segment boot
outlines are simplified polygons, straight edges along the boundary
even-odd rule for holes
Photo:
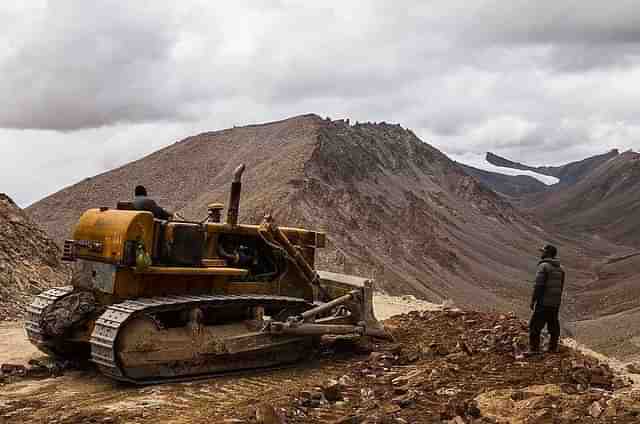
[[[555,340],[552,336],[547,351],[547,353],[559,353],[559,346],[557,337]]]
[[[530,357],[539,355],[542,353],[540,349],[540,335],[532,335],[534,334],[530,335],[529,350],[524,353],[525,357]]]

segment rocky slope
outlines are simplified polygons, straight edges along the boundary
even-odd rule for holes
[[[468,172],[496,191],[505,194],[525,211],[536,216],[542,221],[568,234],[586,233],[601,237],[615,243],[637,247],[640,246],[640,240],[637,236],[640,230],[640,221],[635,218],[640,204],[640,197],[636,188],[640,180],[640,154],[632,151],[621,153],[614,149],[608,153],[556,167],[533,167],[519,163],[488,153],[487,160],[494,165],[516,169],[529,170],[559,178],[560,183],[538,191],[531,188],[530,181],[500,178],[485,172],[480,175],[472,169]]]
[[[640,328],[638,324],[640,320],[640,276],[638,272],[640,268],[640,252],[634,252],[626,255],[610,257],[596,267],[596,278],[578,292],[578,305],[577,310],[581,312],[581,316],[574,325],[575,338],[582,342],[586,341],[596,350],[618,358],[629,360],[640,360]]]
[[[347,121],[322,119],[316,115],[304,115],[282,121],[206,133],[191,137],[122,167],[85,180],[50,196],[29,207],[27,211],[59,241],[64,238],[81,212],[90,207],[115,205],[116,201],[130,198],[135,184],[144,184],[160,203],[191,218],[201,218],[209,201],[226,201],[231,172],[238,163],[246,163],[240,221],[259,221],[265,212],[271,212],[278,222],[328,231],[330,246],[320,254],[319,263],[323,269],[375,277],[388,292],[401,294],[412,293],[430,300],[453,298],[460,304],[511,309],[526,304],[521,299],[529,293],[528,281],[535,266],[534,250],[546,237],[544,231],[519,214],[511,205],[464,171],[440,152],[417,138],[411,131],[387,123],[350,125]]]
[[[553,191],[543,197],[532,199],[528,202],[531,211],[546,221],[576,231],[589,232],[619,243],[639,247],[640,243],[638,236],[640,232],[640,194],[637,189],[640,178],[640,154],[628,151],[614,157],[596,167],[571,186]]]
[[[560,185],[571,185],[577,182],[588,174],[600,165],[619,155],[618,149],[614,149],[609,152],[601,155],[597,155],[583,160],[573,162],[559,166],[531,166],[516,162],[511,161],[489,152],[487,154],[487,161],[492,164],[498,166],[515,169],[532,171],[541,174],[555,177],[560,179]]]
[[[512,201],[517,202],[521,197],[535,193],[540,193],[548,190],[548,186],[535,178],[527,175],[507,175],[479,169],[468,165],[459,164],[466,173],[474,177],[497,193],[505,196]]]
[[[66,273],[60,261],[60,252],[56,244],[6,195],[0,192],[0,320],[18,317],[31,296],[52,285],[64,285]]]
[[[524,358],[521,350],[527,337],[527,324],[512,316],[450,310],[411,313],[391,318],[386,322],[398,343],[377,346],[377,351],[351,365],[350,372],[337,379],[325,381],[320,387],[309,387],[284,406],[283,410],[289,422],[300,423],[314,422],[353,423],[445,423],[454,424],[507,423],[511,424],[589,422],[636,422],[640,411],[636,397],[638,393],[624,387],[629,383],[623,378],[617,377],[607,365],[563,346],[559,354],[535,358]],[[331,413],[344,416],[333,421],[323,419]]]

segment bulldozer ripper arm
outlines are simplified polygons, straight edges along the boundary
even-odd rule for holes
[[[321,286],[319,282],[320,278],[316,272],[306,260],[301,253],[290,241],[284,232],[273,222],[273,218],[269,215],[266,215],[258,230],[259,234],[268,242],[281,247],[291,259],[309,285],[318,289],[321,299],[326,300],[330,298]]]
[[[392,339],[383,326],[375,317],[373,310],[373,284],[370,280],[366,280],[363,286],[347,294],[308,310],[297,316],[292,316],[284,321],[270,321],[265,330],[273,334],[294,335],[345,335],[370,336],[379,338]],[[331,310],[335,310],[334,315],[317,319],[318,316],[327,313]]]

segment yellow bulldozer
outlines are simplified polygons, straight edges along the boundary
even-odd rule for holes
[[[26,330],[30,341],[45,353],[64,358],[88,358],[104,374],[116,380],[142,384],[195,379],[225,372],[274,366],[297,361],[309,356],[323,335],[343,335],[356,337],[388,337],[374,315],[372,302],[373,282],[367,279],[315,270],[315,251],[325,246],[325,233],[278,226],[268,214],[259,225],[239,224],[238,215],[243,165],[234,172],[225,222],[220,222],[220,205],[211,205],[209,217],[202,222],[156,219],[152,212],[135,210],[130,202],[119,202],[116,208],[89,209],[80,217],[71,239],[64,242],[63,260],[72,262],[74,269],[70,286],[51,289],[37,296],[27,310]]]

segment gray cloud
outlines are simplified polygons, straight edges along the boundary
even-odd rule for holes
[[[205,0],[139,2],[59,0],[41,3],[5,2],[0,8],[0,73],[0,94],[4,101],[0,113],[0,190],[9,192],[23,205],[84,177],[107,170],[197,132],[271,120],[309,112],[355,120],[399,122],[444,151],[455,155],[482,154],[489,149],[522,161],[556,164],[605,151],[612,147],[637,148],[640,125],[635,109],[640,99],[639,14],[630,0],[607,4],[585,1],[527,2],[462,1],[422,2],[418,1],[306,2],[281,1],[212,3]]]
[[[637,2],[630,0],[621,0],[611,3],[575,0],[534,2],[523,0],[516,0],[508,2],[494,1],[485,2],[475,10],[473,17],[467,20],[458,34],[458,39],[464,43],[470,41],[480,46],[500,45],[523,49],[544,48],[546,52],[537,65],[549,67],[558,72],[578,72],[615,67],[631,67],[637,62],[640,39],[640,15],[637,11]]]
[[[637,11],[637,2],[633,0],[617,0],[613,2],[588,1],[582,0],[544,1],[533,2],[526,0],[512,0],[508,2],[493,0],[478,3],[472,15],[467,19],[463,34],[476,37],[481,41],[526,44],[588,43],[599,44],[636,43],[640,41],[640,16]]]
[[[48,3],[44,9],[34,12],[40,14],[32,31],[13,41],[18,47],[0,62],[0,91],[5,99],[10,99],[9,105],[0,112],[0,125],[11,128],[28,128],[66,130],[95,127],[120,122],[140,122],[184,118],[181,108],[184,104],[215,93],[215,85],[193,87],[190,80],[186,78],[174,56],[180,44],[179,28],[174,21],[169,10],[136,7],[130,2],[106,1],[91,2],[62,0]]]

